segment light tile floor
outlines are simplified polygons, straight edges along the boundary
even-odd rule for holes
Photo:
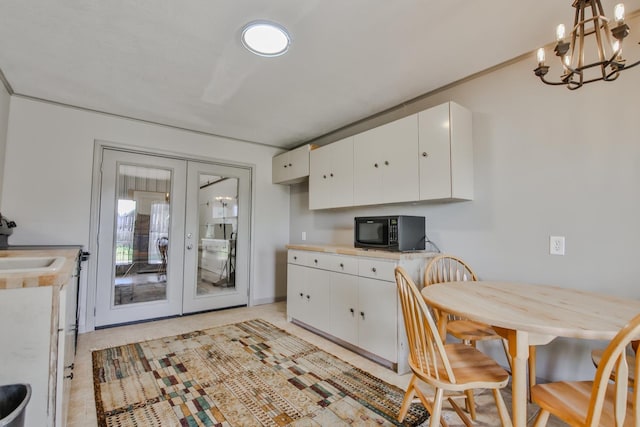
[[[399,375],[340,346],[286,321],[286,303],[276,303],[247,308],[231,309],[151,322],[104,329],[79,335],[76,356],[68,422],[68,427],[87,427],[97,425],[92,377],[91,354],[93,350],[164,337],[225,324],[234,323],[255,318],[261,318],[285,330],[314,344],[320,348],[400,388],[405,389],[410,379],[410,375]],[[482,408],[496,408],[491,404],[485,404],[479,408],[477,425],[490,426],[500,426],[499,420],[491,413],[482,414]],[[445,416],[451,427],[455,427],[462,424],[453,411],[445,407]],[[565,425],[552,418],[549,423],[549,427]],[[486,396],[480,396],[479,400]]]

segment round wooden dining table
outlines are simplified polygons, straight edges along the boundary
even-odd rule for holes
[[[584,339],[611,340],[624,325],[640,312],[640,300],[553,286],[505,282],[475,281],[451,282],[426,286],[421,292],[427,304],[441,311],[492,325],[498,334],[507,339],[512,362],[512,416],[514,427],[526,427],[527,389],[526,369],[530,346],[547,344],[557,337],[566,337]]]

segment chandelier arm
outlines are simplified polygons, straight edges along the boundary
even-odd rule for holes
[[[626,70],[634,67],[640,64],[640,60],[639,60],[634,63],[626,65],[623,65],[625,66],[618,71],[621,71]]]
[[[544,83],[548,85],[555,85],[553,86],[560,85],[564,85],[568,84],[564,81],[550,81],[545,79],[544,76],[539,76],[540,80]]]

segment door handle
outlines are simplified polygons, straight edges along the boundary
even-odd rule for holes
[[[186,246],[187,250],[192,250],[193,248],[193,244],[189,243],[191,244],[189,244]]]

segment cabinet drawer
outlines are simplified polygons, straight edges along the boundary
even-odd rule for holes
[[[358,272],[359,276],[394,282],[395,280],[394,271],[396,264],[395,262],[367,259],[358,259]]]
[[[335,255],[330,257],[329,261],[328,269],[335,272],[354,275],[358,275],[358,267],[357,258],[354,257]]]
[[[313,268],[317,268],[325,270],[330,270],[330,268],[333,264],[332,259],[334,256],[329,254],[316,252],[308,252],[306,260],[306,265]]]
[[[306,265],[306,261],[307,253],[304,252],[306,251],[289,250],[288,253],[288,260],[287,262],[291,264]]]

